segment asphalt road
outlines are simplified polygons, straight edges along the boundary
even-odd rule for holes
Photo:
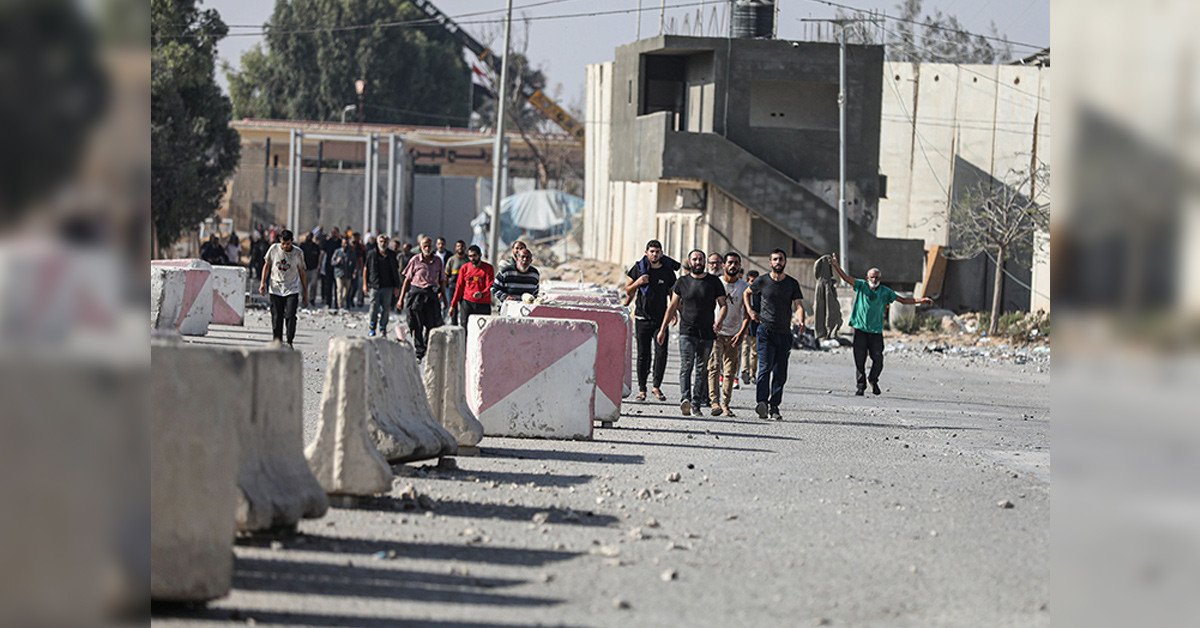
[[[392,495],[302,523],[297,537],[239,539],[233,594],[203,607],[154,607],[153,624],[200,625],[223,622],[312,626],[756,626],[1049,626],[1050,430],[1048,362],[1025,363],[912,351],[889,352],[880,396],[853,397],[853,364],[848,349],[793,352],[780,422],[756,419],[752,390],[734,391],[735,417],[682,418],[677,403],[677,364],[673,347],[664,388],[669,402],[626,403],[615,429],[597,430],[591,442],[484,438],[479,456],[454,458],[455,468],[437,468],[435,461],[400,466]],[[334,335],[366,333],[364,315],[303,315],[296,347],[305,354],[305,439],[315,431],[327,340]],[[231,344],[269,341],[265,312],[252,311],[246,328],[215,327],[202,343]],[[399,496],[408,484],[430,500],[427,510]]]

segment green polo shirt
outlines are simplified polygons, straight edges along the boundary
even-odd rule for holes
[[[881,284],[878,288],[872,290],[866,280],[856,278],[854,286],[856,294],[850,324],[853,328],[870,333],[882,333],[885,307],[897,299],[898,295],[891,289]]]

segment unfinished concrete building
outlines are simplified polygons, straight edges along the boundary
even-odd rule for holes
[[[587,130],[584,233],[584,256],[628,265],[641,256],[647,239],[660,239],[669,255],[680,258],[690,249],[741,252],[749,268],[764,269],[770,250],[781,247],[799,258],[788,266],[804,285],[812,285],[811,273],[804,261],[838,250],[838,46],[834,44],[661,35],[617,48],[614,61],[587,67]],[[847,202],[850,272],[860,276],[871,266],[885,267],[890,286],[909,290],[922,279],[925,246],[921,240],[877,237],[879,199],[887,184],[879,169],[883,47],[847,46]]]

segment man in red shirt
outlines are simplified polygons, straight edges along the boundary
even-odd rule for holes
[[[490,291],[494,277],[494,269],[492,265],[482,261],[481,250],[477,245],[471,245],[468,249],[468,261],[458,270],[456,286],[449,311],[452,319],[465,328],[470,315],[491,315],[491,296]]]

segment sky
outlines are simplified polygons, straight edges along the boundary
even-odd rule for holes
[[[514,0],[514,36],[525,31],[516,25],[520,16],[530,16],[527,53],[533,63],[543,68],[549,81],[547,91],[552,97],[557,93],[562,106],[575,105],[582,110],[586,65],[612,60],[615,48],[638,39],[638,5],[642,6],[640,30],[642,38],[659,34],[660,0]],[[936,11],[956,16],[967,30],[988,35],[991,22],[1011,41],[1041,47],[1050,45],[1050,0],[924,0],[923,12],[930,15]],[[434,4],[451,18],[482,11],[495,12],[456,19],[465,30],[487,45],[486,32],[498,37],[502,27],[505,0],[434,0]],[[793,40],[805,39],[805,26],[799,18],[832,18],[838,9],[816,0],[779,0],[778,38]],[[227,25],[262,25],[270,18],[275,0],[202,0],[202,8],[217,8]],[[706,35],[714,28],[713,10],[725,29],[727,0],[666,0],[665,21],[674,20],[678,34],[685,18],[693,26],[697,12],[702,11]],[[218,56],[238,68],[241,54],[263,39],[256,29],[231,27],[230,34],[244,34],[225,38],[219,45]],[[839,4],[897,14],[897,0],[836,0]],[[1019,58],[1037,50],[1029,46],[1013,45],[1013,54]],[[551,16],[597,12],[610,14],[557,18]],[[223,73],[218,74],[223,88],[226,83]],[[895,22],[888,22],[886,27],[894,30]]]

